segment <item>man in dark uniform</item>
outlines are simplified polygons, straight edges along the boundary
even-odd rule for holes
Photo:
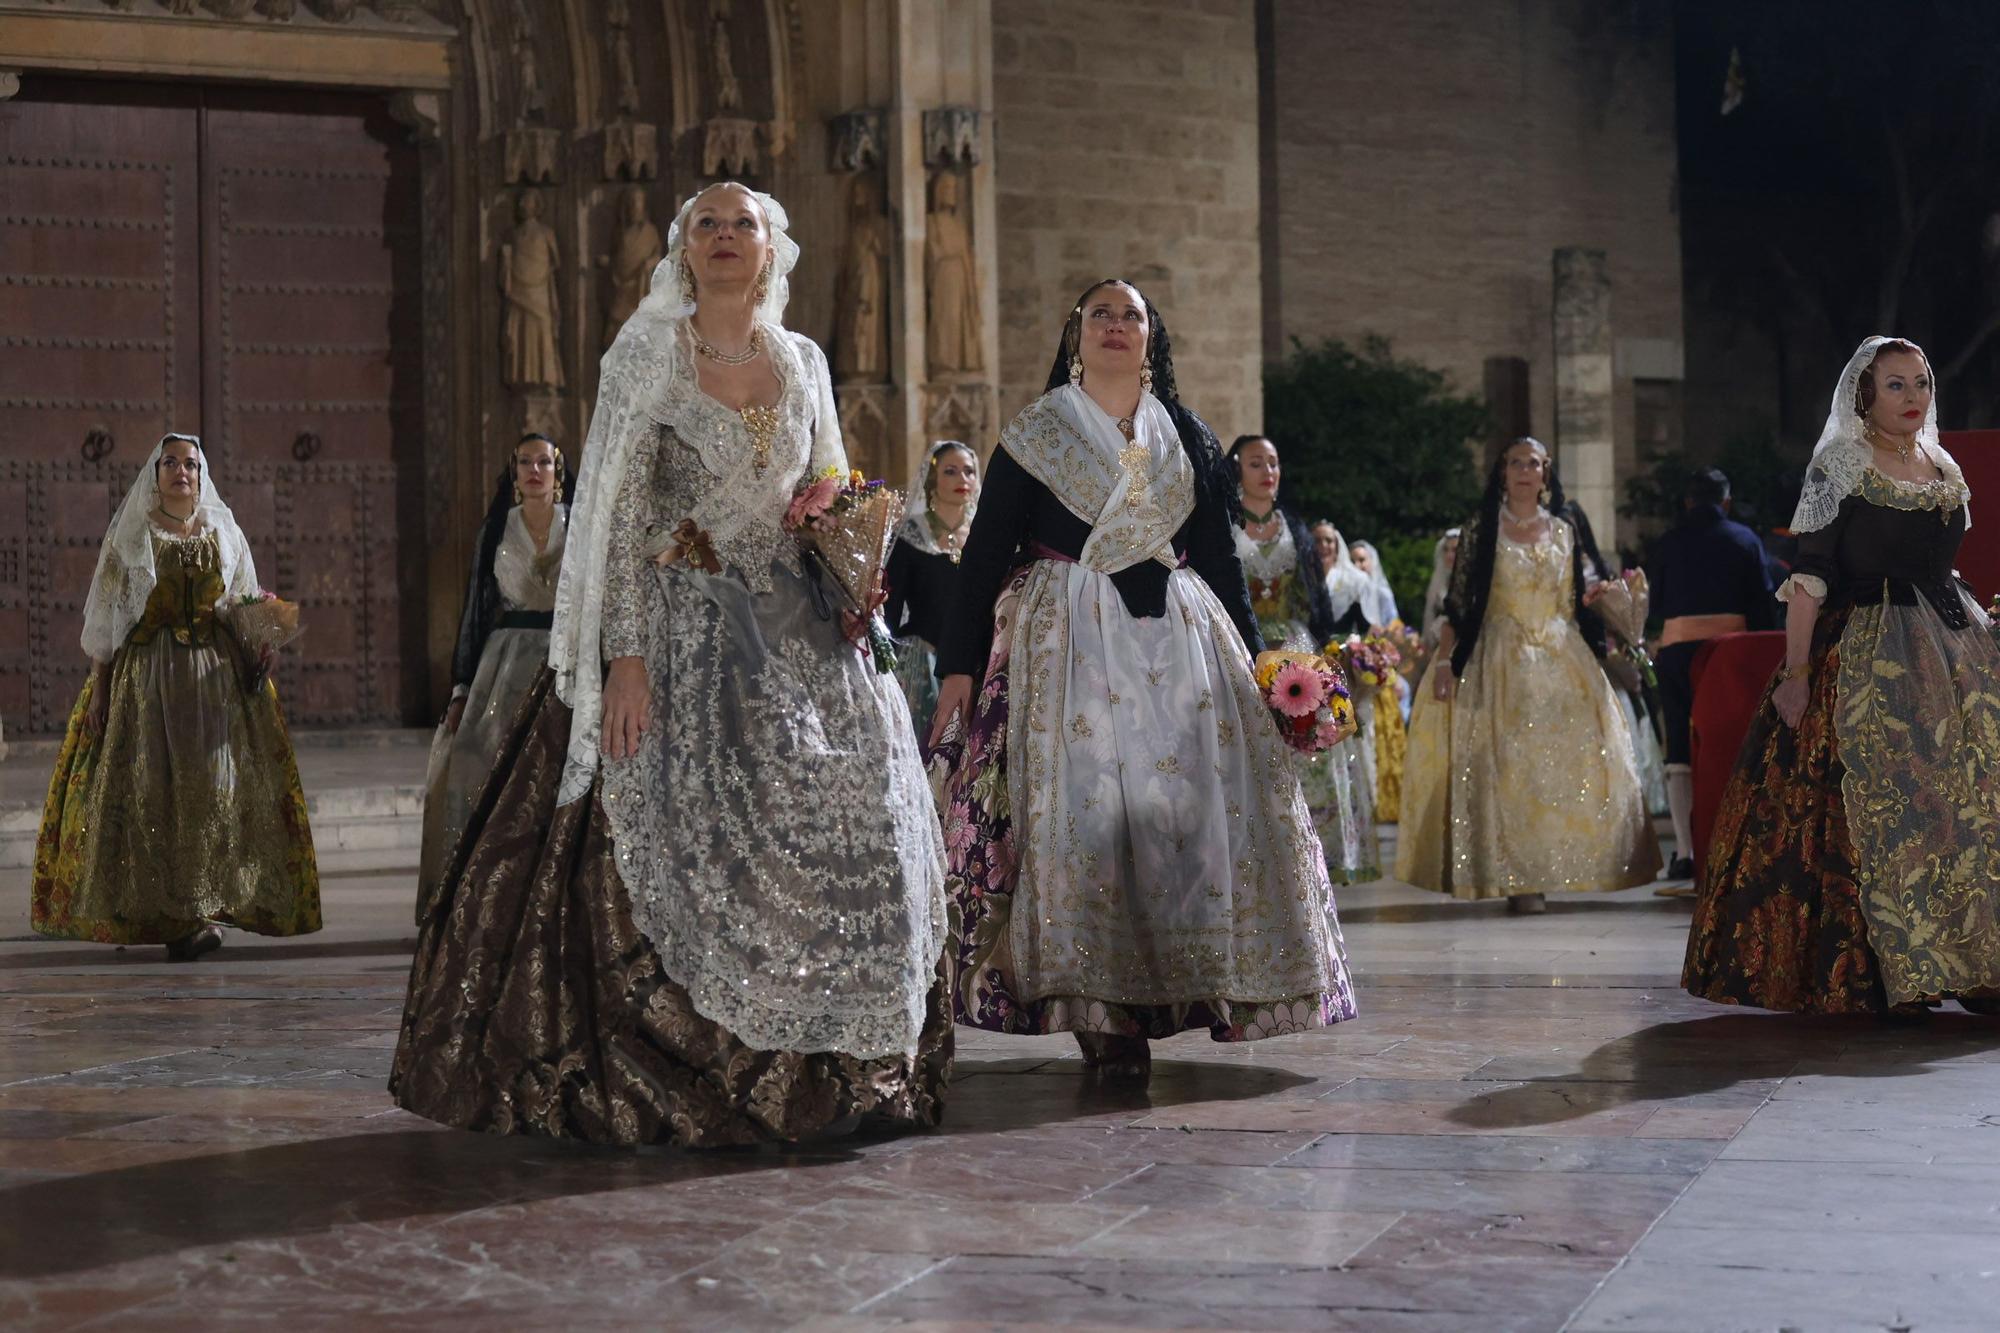
[[[1676,843],[1667,878],[1691,879],[1696,871],[1692,861],[1692,786],[1689,727],[1692,699],[1691,664],[1702,641],[1727,633],[1774,628],[1776,621],[1774,592],[1760,538],[1749,528],[1728,518],[1731,487],[1721,470],[1707,468],[1689,478],[1679,522],[1657,542],[1648,570],[1653,609],[1664,621],[1656,663],[1665,732],[1667,787]]]

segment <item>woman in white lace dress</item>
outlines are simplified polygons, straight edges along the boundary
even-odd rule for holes
[[[796,248],[774,199],[727,182],[704,190],[682,207],[649,295],[604,360],[557,597],[549,663],[422,928],[391,1086],[403,1106],[454,1126],[620,1143],[723,1144],[806,1137],[864,1112],[905,1124],[935,1124],[950,1063],[941,839],[901,690],[853,646],[780,523],[796,485],[813,471],[847,465],[821,349],[780,324]]]

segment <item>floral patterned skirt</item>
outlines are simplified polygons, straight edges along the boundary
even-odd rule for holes
[[[1864,605],[1823,607],[1814,627],[1807,706],[1796,729],[1785,726],[1766,692],[1744,744],[1717,817],[1686,955],[1682,985],[1712,1001],[1821,1013],[1881,1013],[1888,1005],[2000,994],[2000,658],[1980,621],[1953,632],[1928,606]]]
[[[752,1049],[698,1011],[636,926],[597,794],[558,807],[555,802],[569,736],[570,711],[555,695],[550,671],[538,676],[422,923],[389,1087],[400,1106],[459,1128],[626,1145],[669,1143],[701,1148],[806,1138],[857,1112],[916,1127],[938,1124],[953,1059],[946,959],[940,961],[916,1055],[868,1060],[842,1054]]]
[[[1011,920],[1021,888],[1008,783],[1009,654],[1012,622],[1029,570],[1016,572],[996,602],[993,646],[965,737],[946,741],[937,754],[949,768],[943,803],[947,864],[946,889],[952,903],[956,979],[952,1006],[958,1022],[993,1032],[1030,1035],[1067,1031],[1161,1039],[1189,1030],[1207,1029],[1215,1041],[1247,1041],[1324,1027],[1354,1016],[1355,1006],[1344,965],[1336,966],[1337,988],[1325,994],[1305,994],[1280,1002],[1248,1002],[1218,995],[1162,1004],[1117,1003],[1086,995],[1054,995],[1031,1000],[1020,997],[1012,961]]]
[[[226,642],[184,643],[164,631],[143,642],[130,640],[113,661],[105,726],[94,738],[83,727],[98,681],[88,679],[75,702],[52,777],[36,847],[31,922],[40,934],[105,943],[147,944],[177,941],[211,920],[266,936],[313,933],[322,927],[317,861],[293,747],[273,683],[246,689],[241,661]]]

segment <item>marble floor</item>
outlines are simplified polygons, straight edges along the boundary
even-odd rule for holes
[[[1690,1000],[1675,987],[1688,907],[1644,891],[1553,902],[1538,919],[1445,902],[1391,882],[1346,890],[1340,900],[1364,1016],[1333,1031],[1234,1048],[1187,1036],[1157,1048],[1154,1081],[1143,1093],[1099,1085],[1063,1040],[1006,1041],[962,1031],[948,1124],[936,1134],[707,1155],[596,1150],[448,1132],[392,1108],[384,1091],[410,947],[411,854],[395,850],[326,856],[327,931],[295,942],[241,937],[195,965],[168,965],[159,950],[60,945],[27,934],[27,871],[0,869],[0,1328],[636,1328],[756,1330],[1246,1329],[1485,1330],[1993,1329],[2000,1320],[2000,1024],[1949,1011],[1916,1028],[1727,1011]]]

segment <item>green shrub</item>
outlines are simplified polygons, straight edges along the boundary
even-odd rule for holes
[[[1481,484],[1470,442],[1485,435],[1488,415],[1480,399],[1454,392],[1443,373],[1393,355],[1388,339],[1370,335],[1356,348],[1336,339],[1310,344],[1294,339],[1287,359],[1265,369],[1265,431],[1279,449],[1284,468],[1283,498],[1309,522],[1330,518],[1349,541],[1366,540],[1376,545],[1401,609],[1411,624],[1420,618],[1435,538],[1473,515]]]

